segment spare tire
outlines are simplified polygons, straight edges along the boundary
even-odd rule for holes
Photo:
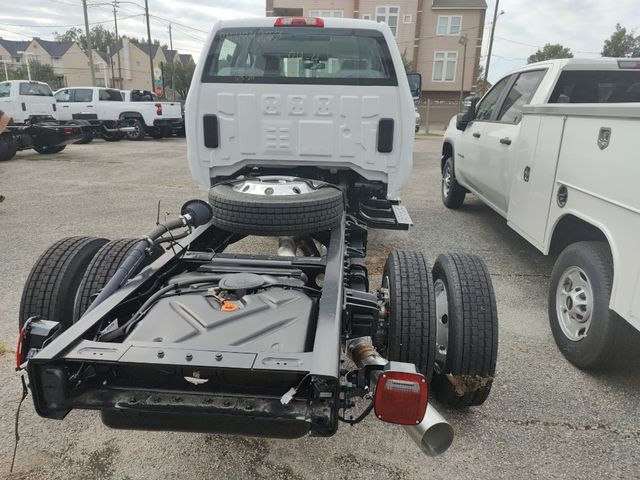
[[[343,192],[337,187],[326,183],[290,177],[274,176],[266,176],[215,185],[209,190],[209,201],[214,211],[213,222],[217,227],[232,232],[247,235],[272,236],[284,236],[308,234],[331,229],[341,221],[344,209],[344,201]]]

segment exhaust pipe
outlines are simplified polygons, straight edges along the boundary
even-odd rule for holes
[[[422,421],[419,425],[404,426],[405,431],[425,455],[432,457],[442,454],[451,446],[454,438],[454,432],[452,427],[447,421],[429,402]],[[372,344],[371,337],[359,337],[347,340],[346,352],[359,369],[365,366],[386,365],[389,361],[378,353]]]
[[[432,405],[428,404],[423,420],[420,424],[413,426],[405,426],[404,429],[425,455],[432,457],[442,454],[451,446],[454,438],[454,432],[452,427]]]

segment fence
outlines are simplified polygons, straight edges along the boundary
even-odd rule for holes
[[[426,133],[433,132],[441,132],[446,130],[448,124],[452,117],[459,113],[459,101],[439,101],[428,99],[423,99],[418,105],[418,109],[420,113],[422,124]]]

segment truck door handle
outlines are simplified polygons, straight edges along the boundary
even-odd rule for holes
[[[93,108],[93,105],[88,105],[85,107],[89,108]]]
[[[478,138],[480,138],[481,135],[480,132],[475,132],[471,135],[473,135],[473,137]]]
[[[506,137],[500,139],[500,143],[506,145],[510,145],[512,142],[510,138]]]

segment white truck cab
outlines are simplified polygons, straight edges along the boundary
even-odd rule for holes
[[[545,254],[559,254],[551,279],[549,295],[549,316],[555,340],[563,354],[581,369],[598,367],[616,358],[624,343],[637,335],[629,325],[640,331],[640,255],[636,244],[640,233],[640,196],[636,181],[640,176],[640,164],[636,161],[637,137],[640,126],[640,59],[565,59],[531,64],[507,75],[494,84],[479,102],[471,97],[466,111],[452,119],[444,136],[442,155],[442,198],[446,207],[456,209],[462,206],[466,193],[471,192],[505,218],[512,228]]]
[[[253,18],[219,22],[214,26],[196,69],[186,105],[189,166],[193,176],[203,188],[208,189],[212,184],[253,170],[286,169],[290,172],[306,169],[305,177],[344,174],[345,181],[378,186],[380,198],[395,198],[408,180],[412,166],[413,136],[415,125],[415,111],[400,53],[390,29],[383,23],[352,19],[324,18]]]
[[[23,124],[35,117],[53,117],[56,112],[56,102],[53,96],[51,89],[47,83],[34,81],[22,80],[8,80],[10,81],[0,82],[0,109],[7,113],[12,118],[13,124]]]

